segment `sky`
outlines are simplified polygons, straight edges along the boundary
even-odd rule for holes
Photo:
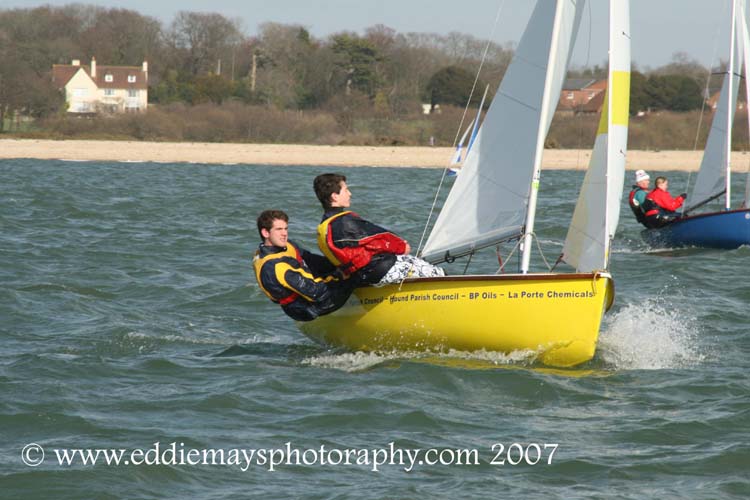
[[[352,31],[362,34],[367,27],[382,24],[402,33],[415,32],[446,34],[453,31],[469,34],[481,39],[490,39],[501,44],[518,41],[535,2],[528,0],[466,0],[457,2],[445,0],[215,0],[209,1],[187,0],[78,0],[78,3],[130,9],[158,19],[167,26],[178,11],[215,12],[232,19],[238,19],[247,35],[256,34],[260,24],[267,22],[304,25],[315,37],[322,38],[339,31]],[[727,16],[729,0],[631,0],[632,60],[643,70],[668,64],[676,52],[683,52],[704,66],[715,64],[723,42],[719,30],[722,22]],[[607,2],[603,0],[588,0],[573,58],[573,64],[579,66],[602,64],[606,61]],[[0,8],[28,8],[47,4],[57,6],[69,4],[71,0],[0,0]],[[500,20],[492,31],[497,16]]]

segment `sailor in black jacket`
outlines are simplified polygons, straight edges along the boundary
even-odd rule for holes
[[[256,278],[263,292],[274,302],[279,303],[286,314],[297,321],[310,321],[321,315],[330,313],[342,306],[351,294],[352,287],[348,280],[343,280],[343,274],[328,262],[326,258],[307,251],[288,240],[288,217],[284,212],[269,210],[262,213],[258,219],[258,230],[263,241],[255,255],[253,261]]]

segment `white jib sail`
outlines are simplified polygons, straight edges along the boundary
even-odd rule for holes
[[[472,147],[465,160],[461,171],[437,219],[422,253],[423,257],[432,262],[439,262],[449,253],[453,256],[458,256],[522,233],[528,203],[529,191],[535,158],[537,133],[540,127],[548,131],[552,116],[550,111],[545,122],[541,121],[545,83],[548,79],[548,70],[553,72],[551,90],[555,98],[548,100],[547,106],[555,110],[580,20],[584,0],[539,0],[536,5],[529,22]],[[561,2],[561,22],[556,42],[560,56],[555,62],[554,68],[547,69],[557,6]]]
[[[610,247],[618,224],[623,186],[626,156],[629,109],[630,69],[630,44],[629,1],[610,1],[609,75],[605,100],[592,156],[579,196],[563,249],[563,260],[581,272],[590,272],[608,269]]]
[[[690,199],[690,205],[698,204],[724,191],[727,181],[726,175],[730,161],[729,153],[731,142],[731,126],[733,122],[737,99],[740,79],[739,71],[736,71],[736,61],[742,61],[744,57],[743,42],[734,43],[735,31],[740,39],[742,31],[741,26],[739,30],[731,29],[730,46],[726,53],[730,55],[729,64],[722,86],[720,96],[712,122],[698,175]],[[733,19],[731,26],[744,24],[744,20],[735,14],[736,9],[732,8]],[[736,3],[743,0],[732,0]]]

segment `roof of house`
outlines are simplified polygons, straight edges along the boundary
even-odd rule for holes
[[[565,80],[563,86],[563,90],[571,91],[574,90],[581,90],[585,89],[595,83],[596,83],[596,79],[586,78],[570,78]]]
[[[53,74],[52,72],[53,82],[61,88],[64,87],[81,67],[79,66],[54,64],[53,67]]]
[[[142,67],[136,66],[108,66],[96,64],[96,77],[92,79],[99,88],[124,89],[148,89],[147,72],[142,71]],[[83,69],[90,78],[91,76],[91,68],[87,65],[65,65],[55,64],[53,67],[53,80],[60,88],[64,87],[77,72],[78,70]],[[105,75],[112,75],[112,81],[107,83]],[[135,76],[135,82],[128,82],[128,76]]]
[[[594,113],[599,112],[602,107],[604,103],[605,94],[604,92],[600,92],[589,100],[586,104],[583,105],[580,111],[585,112],[589,112]]]

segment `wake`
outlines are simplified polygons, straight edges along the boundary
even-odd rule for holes
[[[607,364],[618,370],[655,369],[675,369],[691,367],[699,364],[707,358],[707,347],[701,344],[697,320],[688,312],[673,304],[665,304],[665,300],[657,298],[626,306],[609,318],[599,340],[598,357]]]

